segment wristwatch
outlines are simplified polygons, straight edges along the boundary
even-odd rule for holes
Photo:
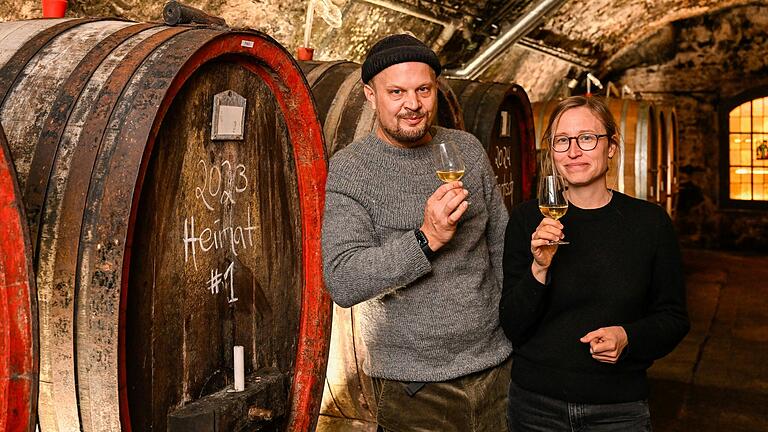
[[[428,260],[433,260],[435,253],[429,246],[428,240],[424,233],[419,229],[415,229],[414,233],[420,248]]]

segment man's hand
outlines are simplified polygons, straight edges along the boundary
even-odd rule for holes
[[[443,184],[433,193],[427,201],[424,212],[424,219],[421,230],[428,239],[430,249],[436,251],[448,242],[454,236],[458,222],[468,207],[469,204],[465,201],[469,193],[463,186],[462,182],[457,181]]]

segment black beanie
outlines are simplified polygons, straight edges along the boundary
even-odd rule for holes
[[[407,62],[420,62],[429,65],[435,72],[436,76],[440,76],[441,68],[440,62],[436,54],[427,46],[415,37],[405,34],[398,34],[385,37],[377,42],[368,52],[365,60],[362,66],[362,81],[367,84],[377,74],[388,67],[397,64]]]

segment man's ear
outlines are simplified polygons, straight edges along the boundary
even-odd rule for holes
[[[370,84],[364,84],[364,93],[366,98],[369,102],[371,106],[371,107],[375,112],[376,106],[376,96],[375,92],[373,88]]]

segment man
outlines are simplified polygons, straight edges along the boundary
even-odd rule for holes
[[[417,39],[406,34],[384,37],[371,48],[361,69],[365,95],[377,114],[376,131],[336,153],[330,162],[323,229],[324,278],[334,301],[344,308],[359,304],[361,330],[368,350],[367,373],[372,376],[377,400],[377,422],[384,431],[506,431],[505,408],[511,347],[499,326],[498,307],[501,292],[503,236],[508,217],[485,151],[477,139],[468,133],[433,126],[437,107],[437,77],[442,69],[436,54]],[[436,175],[431,143],[452,140],[460,150],[466,165],[466,173],[462,180],[441,185]]]

